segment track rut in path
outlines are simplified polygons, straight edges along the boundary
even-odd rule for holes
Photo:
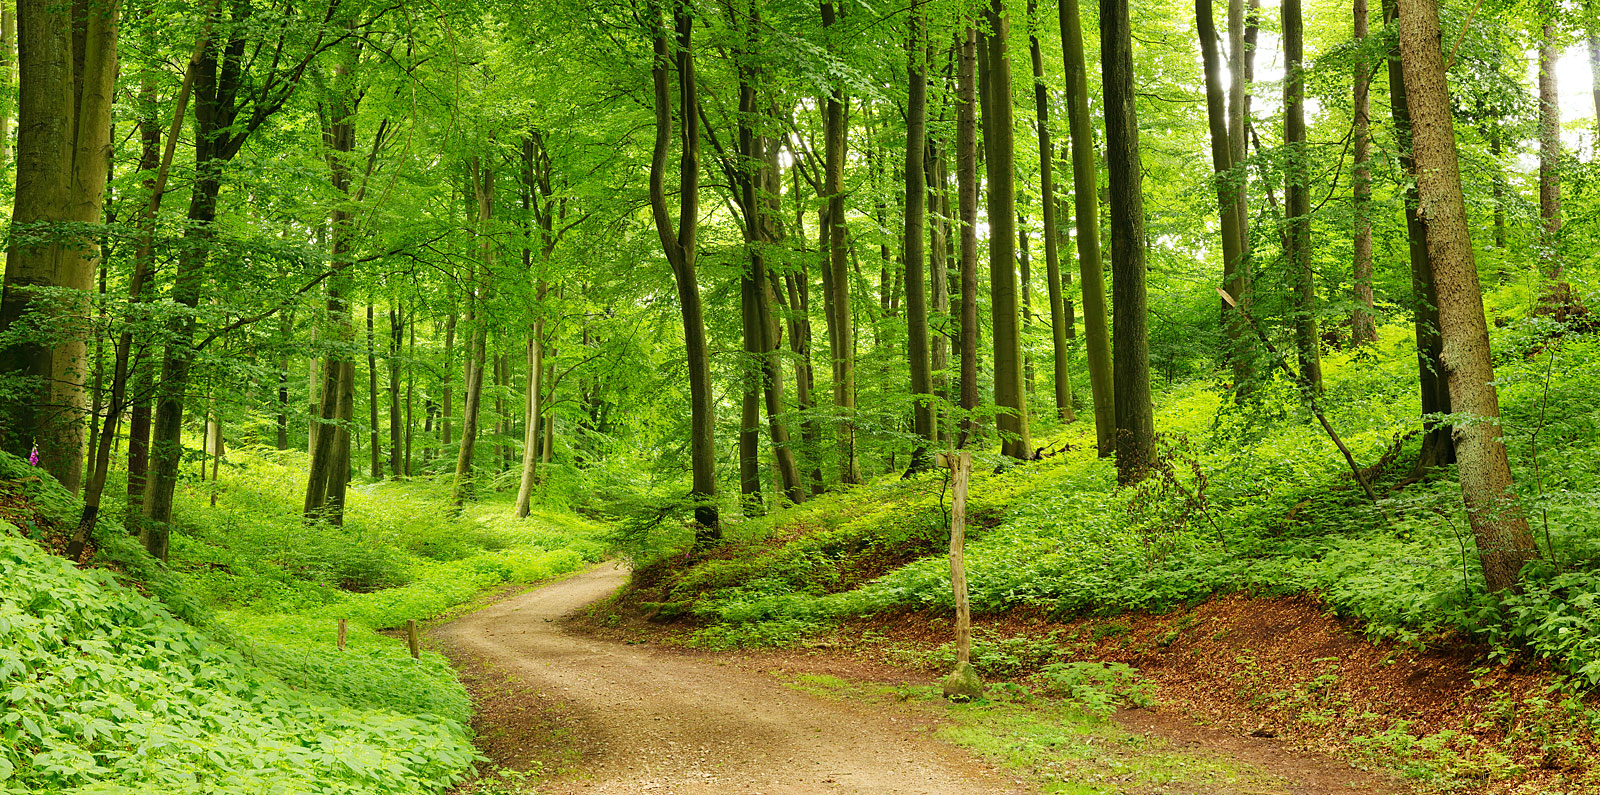
[[[495,671],[512,702],[506,713],[558,712],[560,730],[578,754],[573,771],[540,789],[552,793],[638,793],[692,795],[850,793],[912,795],[997,795],[1037,791],[1000,775],[962,750],[927,736],[926,726],[866,704],[826,699],[791,690],[761,673],[695,656],[563,632],[561,618],[616,591],[628,577],[626,569],[608,562],[553,584],[492,605],[431,632],[457,662]],[[496,742],[518,742],[516,737],[501,737]]]

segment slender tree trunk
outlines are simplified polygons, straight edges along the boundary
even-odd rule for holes
[[[165,150],[161,145],[161,133],[156,121],[155,81],[149,69],[141,77],[141,115],[139,125],[141,141],[140,170],[149,175],[143,185],[148,198],[137,223],[141,232],[128,287],[130,304],[147,301],[146,288],[153,256],[153,241],[155,221],[175,153],[176,141],[186,109],[200,53],[208,38],[208,31],[201,31],[174,104],[174,116]],[[115,346],[110,401],[98,446],[91,445],[94,460],[84,489],[84,506],[76,533],[67,550],[68,557],[76,560],[91,534],[99,512],[110,461],[110,444],[115,440],[117,423],[126,406],[132,354],[133,336],[131,329],[122,331]],[[129,438],[129,491],[124,530],[139,533],[150,427],[149,395],[154,385],[149,383],[149,365],[141,369],[143,381],[136,385]]]
[[[1424,475],[1436,467],[1448,465],[1456,460],[1452,428],[1432,418],[1451,413],[1451,400],[1444,369],[1435,281],[1427,240],[1427,226],[1419,213],[1420,199],[1417,189],[1417,167],[1413,157],[1412,126],[1398,43],[1395,39],[1387,58],[1391,112],[1398,145],[1401,168],[1407,178],[1404,196],[1409,260],[1413,289],[1413,314],[1419,377],[1420,400],[1424,436],[1413,472],[1415,476]],[[1394,21],[1397,9],[1396,0],[1382,0],[1386,24]]]
[[[1369,85],[1371,72],[1367,62],[1362,58],[1356,64],[1353,86],[1353,156],[1352,177],[1354,238],[1353,243],[1353,273],[1355,308],[1351,317],[1352,343],[1358,345],[1376,342],[1375,313],[1373,287],[1373,244],[1370,214],[1371,197],[1369,157],[1370,139],[1369,135],[1370,115]],[[1369,10],[1367,0],[1353,0],[1353,34],[1358,47],[1363,46],[1368,35]]]
[[[756,305],[756,295],[753,262],[747,260],[745,271],[740,278],[740,312],[744,355],[740,360],[739,375],[741,391],[741,420],[738,444],[741,502],[744,513],[748,516],[760,515],[764,511],[761,490],[761,431],[760,412],[761,390],[760,361],[763,357],[760,340],[762,335]]]
[[[452,374],[455,364],[454,351],[455,334],[457,325],[456,304],[452,293],[449,309],[450,313],[445,322],[445,343],[442,392],[438,427],[440,434],[441,455],[447,455],[452,442],[453,394],[453,378]]]
[[[1248,173],[1245,164],[1247,152],[1250,77],[1253,69],[1256,32],[1255,1],[1251,5],[1250,25],[1246,25],[1245,0],[1228,0],[1229,77],[1228,114],[1229,161],[1233,167],[1227,179],[1236,207],[1234,214],[1238,234],[1239,256],[1237,261],[1224,263],[1223,288],[1233,299],[1233,303],[1223,302],[1222,315],[1236,394],[1248,394],[1254,379],[1255,341],[1245,316],[1251,300],[1252,250],[1248,196]]]
[[[1222,79],[1222,66],[1218,51],[1212,0],[1195,0],[1197,27],[1202,52],[1208,121],[1216,192],[1220,217],[1220,237],[1224,266],[1224,290],[1228,288],[1229,276],[1240,271],[1244,253],[1242,223],[1239,215],[1240,205],[1235,195],[1235,171]],[[1237,342],[1242,336],[1235,309],[1224,302],[1223,318],[1224,330],[1228,337],[1226,354],[1230,360],[1236,360],[1240,352]],[[1236,379],[1236,390],[1242,386]]]
[[[1585,36],[1589,58],[1591,75],[1591,92],[1596,112],[1595,122],[1596,126],[1596,149],[1600,152],[1600,30],[1596,29],[1595,23],[1591,21],[1586,27]]]
[[[1061,236],[1056,213],[1058,205],[1054,184],[1054,146],[1049,114],[1049,97],[1044,75],[1042,50],[1037,32],[1040,25],[1036,18],[1037,9],[1035,0],[1030,0],[1028,7],[1029,18],[1035,21],[1030,27],[1030,53],[1034,85],[1035,117],[1040,157],[1040,199],[1044,228],[1043,232],[1051,325],[1054,395],[1058,419],[1068,422],[1075,420],[1071,388],[1069,349],[1067,342],[1072,321],[1067,314],[1061,275],[1059,245]]]
[[[1301,0],[1284,0],[1282,4],[1282,25],[1286,67],[1284,86],[1286,168],[1285,191],[1286,238],[1289,244],[1285,257],[1295,288],[1294,328],[1300,371],[1304,380],[1314,392],[1321,393],[1320,337],[1316,315],[1314,274],[1310,265],[1310,198],[1305,145],[1303,35]]]
[[[1066,104],[1071,142],[1076,239],[1082,296],[1085,342],[1094,410],[1098,452],[1101,457],[1111,456],[1116,446],[1115,380],[1110,333],[1106,309],[1100,237],[1100,213],[1098,201],[1098,177],[1092,119],[1089,108],[1088,78],[1078,0],[1060,0],[1059,12],[1064,48]]]
[[[486,354],[488,329],[482,306],[486,298],[472,283],[469,271],[468,306],[469,337],[464,397],[461,443],[458,451],[452,500],[458,507],[477,497],[474,478],[474,458],[481,412],[485,364],[490,364]],[[493,211],[493,171],[477,157],[471,163],[472,182],[477,206],[477,233],[479,237],[479,263],[485,276],[493,274],[493,242],[489,235]]]
[[[846,233],[843,177],[846,152],[846,100],[842,86],[834,85],[826,101],[824,140],[824,191],[827,197],[829,239],[828,244],[830,277],[829,282],[834,332],[831,336],[835,346],[831,353],[835,363],[834,402],[840,417],[838,428],[840,479],[843,484],[858,484],[862,480],[857,451],[855,418],[856,400],[856,368],[854,324],[849,294],[849,252]],[[821,14],[824,28],[833,28],[838,18],[833,0],[822,0]]]
[[[1563,264],[1558,248],[1563,221],[1561,203],[1561,150],[1560,131],[1561,123],[1556,63],[1560,56],[1557,27],[1553,18],[1543,24],[1539,53],[1539,200],[1541,224],[1540,245],[1545,272],[1551,279],[1561,279]]]
[[[1494,244],[1496,248],[1503,249],[1507,246],[1505,206],[1507,188],[1502,161],[1503,153],[1501,137],[1501,120],[1497,117],[1491,124],[1489,135],[1489,146],[1493,171],[1493,183],[1492,190],[1493,210]]]
[[[942,401],[951,401],[948,372],[950,339],[948,334],[950,309],[949,257],[950,215],[948,181],[944,155],[935,139],[930,136],[925,149],[925,173],[928,183],[929,204],[936,216],[929,226],[929,276],[933,314],[940,319],[938,326],[931,329],[929,366],[932,374],[932,388]],[[938,442],[947,431],[941,427],[944,423],[942,410],[937,409],[932,412],[934,441]]]
[[[979,101],[976,73],[977,51],[977,31],[969,26],[960,42],[958,61],[958,84],[956,148],[959,225],[960,288],[959,349],[960,368],[959,381],[959,404],[964,413],[956,447],[963,447],[977,432],[978,427],[974,413],[979,403],[977,373],[978,326],[977,315],[977,274],[978,270],[977,219],[979,185],[977,173],[978,155],[977,116]]]
[[[1142,204],[1142,175],[1135,101],[1132,41],[1128,0],[1101,0],[1101,48],[1105,106],[1113,291],[1114,366],[1116,422],[1116,459],[1119,483],[1128,484],[1144,479],[1154,455],[1153,410],[1149,376],[1145,268],[1145,217]]]
[[[924,230],[926,223],[927,184],[925,165],[927,130],[927,71],[924,20],[920,9],[913,9],[910,21],[910,40],[908,44],[908,93],[905,162],[903,255],[905,272],[907,339],[907,357],[913,408],[913,433],[927,444],[920,442],[911,457],[910,470],[920,471],[929,465],[928,447],[937,439],[934,423],[932,374],[929,356],[929,339]]]
[[[383,466],[380,439],[378,378],[373,299],[369,293],[366,308],[366,357],[367,361],[369,418],[368,427],[370,442],[370,471],[372,479],[381,480],[383,476]]]
[[[692,45],[694,21],[684,6],[675,4],[670,32],[663,20],[650,20],[656,26],[652,70],[655,117],[655,137],[649,179],[649,193],[653,219],[675,279],[684,328],[691,397],[691,453],[693,478],[690,498],[695,501],[696,545],[704,547],[722,539],[716,501],[714,418],[708,352],[696,268],[699,192],[699,128],[694,109],[699,106]],[[676,66],[681,128],[677,227],[676,231],[667,204],[665,177],[672,132],[672,107],[669,71]],[[553,442],[553,428],[547,428],[546,457]]]
[[[987,59],[981,65],[987,76],[988,93],[987,114],[983,119],[988,162],[987,216],[990,226],[990,275],[994,354],[995,406],[1000,410],[996,422],[1001,438],[1001,454],[1020,460],[1029,458],[1032,452],[1027,420],[1019,313],[1015,242],[1017,238],[1016,218],[1012,88],[1008,51],[1009,19],[995,3],[987,11],[991,32],[987,40]]]
[[[1399,45],[1413,129],[1413,146],[1422,211],[1438,294],[1445,365],[1453,408],[1473,418],[1455,428],[1462,491],[1489,591],[1497,593],[1516,586],[1523,566],[1538,555],[1526,520],[1518,507],[1500,424],[1500,413],[1486,323],[1459,174],[1436,0],[1399,0]]]
[[[389,309],[389,323],[390,327],[387,368],[387,386],[389,401],[389,431],[390,459],[389,466],[391,477],[397,480],[406,475],[403,436],[405,429],[402,419],[401,390],[401,360],[404,338],[404,320],[400,305],[392,299]]]

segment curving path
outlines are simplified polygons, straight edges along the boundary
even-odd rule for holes
[[[814,697],[783,686],[764,675],[696,656],[567,633],[559,619],[616,591],[627,579],[627,569],[607,562],[572,577],[491,606],[439,628],[432,633],[458,659],[465,656],[503,676],[503,686],[541,700],[527,709],[552,708],[580,755],[575,773],[546,785],[551,793],[646,793],[662,795],[862,793],[994,795],[1026,792],[956,748],[927,737],[905,719],[867,705]]]

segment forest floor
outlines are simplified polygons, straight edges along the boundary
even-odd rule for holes
[[[639,626],[609,627],[573,618],[623,585],[628,572],[608,562],[556,583],[507,599],[432,630],[432,639],[455,661],[476,703],[474,725],[481,749],[499,770],[474,785],[480,791],[502,791],[495,782],[537,782],[535,791],[553,793],[783,793],[1127,793],[1131,795],[1335,795],[1404,792],[1405,785],[1270,737],[1196,725],[1180,713],[1161,708],[1123,709],[1108,721],[995,686],[994,700],[955,706],[941,700],[927,674],[839,644],[803,650],[712,652],[659,644],[657,634]]]

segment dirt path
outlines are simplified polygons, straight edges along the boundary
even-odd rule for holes
[[[813,793],[980,794],[1034,791],[1000,775],[957,748],[927,737],[929,726],[895,710],[813,696],[787,688],[761,673],[661,649],[563,633],[560,618],[613,592],[626,581],[627,571],[604,563],[578,575],[494,605],[436,629],[432,634],[459,662],[471,660],[482,683],[490,678],[499,697],[495,705],[497,756],[518,757],[518,744],[563,743],[573,751],[565,761],[572,771],[542,790],[554,793],[640,793],[684,795],[747,793],[809,795]],[[536,749],[526,748],[522,757],[549,760]]]

